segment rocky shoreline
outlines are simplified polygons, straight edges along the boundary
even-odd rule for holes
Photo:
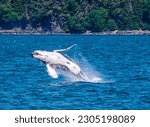
[[[50,32],[45,32],[41,30],[25,30],[17,29],[14,29],[10,30],[0,30],[0,35],[45,35],[58,34],[69,35],[72,33],[66,33],[62,31],[61,32],[59,31],[52,32],[48,31]],[[77,34],[90,35],[150,35],[150,30],[116,30],[114,31],[99,32],[95,33],[88,31],[87,31],[84,33],[79,33]]]
[[[99,35],[150,35],[150,31],[148,30],[117,30],[113,31],[109,31],[96,33],[92,33],[89,31],[88,31],[85,33],[84,34],[88,35],[92,34]]]

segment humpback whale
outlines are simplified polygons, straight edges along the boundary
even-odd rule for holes
[[[37,51],[32,52],[33,57],[41,61],[46,64],[47,69],[49,76],[51,76],[53,78],[58,78],[58,74],[57,69],[59,69],[67,72],[75,76],[76,77],[81,81],[86,81],[86,82],[90,80],[87,77],[82,71],[79,65],[73,60],[67,56],[66,56],[60,53],[66,51],[70,49],[76,45],[73,45],[69,47],[65,49],[61,49],[57,50],[49,51],[35,50]]]

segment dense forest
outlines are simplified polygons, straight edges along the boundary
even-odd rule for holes
[[[9,30],[10,29],[14,29],[18,28],[24,30],[28,30],[37,29],[46,32],[56,32],[77,33],[82,33],[87,31],[96,32],[108,31],[117,30],[137,30],[141,29],[146,30],[150,30],[150,0],[0,0],[0,28],[1,30],[5,29]]]

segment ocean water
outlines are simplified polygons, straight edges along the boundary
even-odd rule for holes
[[[131,109],[150,109],[150,36],[98,36],[74,35],[4,35],[0,35],[0,109],[50,109],[97,109],[124,109],[122,110]],[[102,81],[98,83],[84,82],[75,82],[70,78],[60,74],[58,79],[53,79],[47,74],[45,65],[40,61],[32,57],[31,52],[32,52],[38,49],[51,51],[57,49],[65,48],[73,44],[77,44],[76,47],[64,53],[75,60],[81,67],[89,77],[96,76],[102,78]]]

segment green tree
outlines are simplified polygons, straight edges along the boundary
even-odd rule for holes
[[[52,30],[54,24],[59,26],[65,31],[75,33],[79,33],[88,30],[95,32],[114,30],[116,29],[123,30],[142,29],[146,29],[150,30],[150,0],[0,0],[0,27],[6,29],[4,28],[11,29],[17,27],[25,29],[29,26],[32,28],[36,29],[40,26],[44,31],[48,31]]]
[[[144,9],[142,17],[142,20],[144,24],[144,29],[146,29],[150,30],[150,1],[148,0],[146,0],[144,5]]]
[[[68,11],[72,13],[70,14],[73,14],[77,11],[79,10],[79,6],[77,2],[74,0],[68,0],[67,7]]]
[[[86,19],[85,20],[87,29],[88,29],[94,32],[98,32],[103,31],[107,29],[107,21],[109,18],[107,9],[101,8],[100,9],[96,10],[98,9],[94,9],[88,14]]]
[[[12,4],[1,4],[0,7],[0,25],[2,28],[9,29],[15,27],[19,27],[19,24],[22,19],[22,16],[20,15],[19,14],[11,5]]]
[[[116,23],[113,19],[109,19],[107,23],[107,30],[114,30],[118,29],[118,27]]]
[[[84,28],[81,20],[80,22],[76,16],[70,16],[68,19],[68,27],[70,32],[73,33],[80,33],[84,32]]]
[[[21,18],[16,11],[11,5],[7,4],[4,4],[0,5],[0,12],[1,20],[4,22],[14,22],[20,20],[21,20]]]

